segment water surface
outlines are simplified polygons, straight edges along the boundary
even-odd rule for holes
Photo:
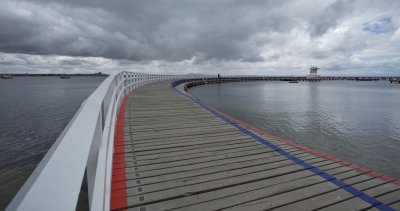
[[[0,211],[4,208],[22,185],[71,119],[82,103],[95,89],[105,78],[101,76],[82,76],[80,77],[71,77],[71,79],[61,79],[58,77],[15,77],[11,80],[0,80],[0,186]]]
[[[371,82],[341,81],[322,81],[320,82],[302,82],[295,84],[284,82],[248,82],[204,85],[190,89],[191,93],[205,103],[219,110],[272,134],[307,146],[344,160],[366,167],[400,180],[400,84],[391,84],[387,81]]]

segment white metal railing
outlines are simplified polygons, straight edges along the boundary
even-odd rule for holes
[[[89,205],[91,210],[110,210],[110,200],[114,135],[117,115],[123,98],[137,87],[162,80],[204,78],[216,77],[209,75],[165,75],[145,74],[130,72],[118,72],[110,75],[83,103],[75,115],[39,164],[5,210],[75,210],[85,173],[87,177],[89,198]]]

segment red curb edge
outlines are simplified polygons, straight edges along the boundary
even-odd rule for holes
[[[124,123],[126,106],[128,98],[133,92],[131,92],[125,96],[121,104],[119,112],[117,118],[116,122],[114,143],[113,162],[112,173],[111,190],[110,209],[112,210],[119,209],[123,209],[127,207],[127,203],[126,180],[125,164],[124,149]]]

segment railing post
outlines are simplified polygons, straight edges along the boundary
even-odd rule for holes
[[[96,128],[94,132],[92,143],[90,150],[86,168],[87,179],[88,187],[89,203],[90,207],[92,207],[94,191],[95,187],[95,181],[96,171],[99,170],[103,170],[101,169],[97,169],[98,156],[99,150],[103,140],[102,139],[102,133],[103,131],[101,126],[103,121],[101,115],[99,115],[98,118]]]

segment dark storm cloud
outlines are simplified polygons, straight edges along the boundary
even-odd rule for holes
[[[266,74],[266,69],[271,74],[306,74],[309,65],[318,65],[324,70],[353,69],[360,66],[370,70],[393,71],[393,67],[399,67],[400,49],[398,44],[400,40],[400,0],[289,0],[285,1],[271,0],[254,0],[250,1],[228,0],[120,0],[116,1],[102,0],[0,0],[0,72],[14,71],[59,72],[67,71],[84,72],[108,72],[126,70],[160,73],[219,73],[223,71],[231,74]],[[361,74],[363,68],[356,68]]]
[[[353,9],[353,5],[356,1],[339,0],[330,4],[330,5],[323,9],[317,8],[310,9],[310,13],[319,14],[315,17],[314,14],[310,20],[310,34],[313,36],[320,36],[326,33],[328,29],[329,29],[337,25],[340,20],[344,18],[346,14],[350,13]]]
[[[308,22],[309,32],[312,36],[321,36],[331,27],[335,26],[342,15],[352,9],[343,1],[334,2],[318,13],[322,18],[315,18],[312,11],[303,19],[299,20],[284,12],[286,7],[291,5],[294,1],[180,1],[135,1],[129,0],[117,1],[79,1],[75,0],[55,1],[39,0],[35,1],[3,1],[0,5],[0,51],[34,54],[51,54],[62,55],[103,57],[115,59],[180,61],[195,57],[196,63],[208,60],[234,60],[250,62],[256,62],[265,59],[259,54],[262,50],[256,38],[259,34],[276,32],[285,34],[302,21]],[[269,40],[262,40],[263,44],[268,44]]]

